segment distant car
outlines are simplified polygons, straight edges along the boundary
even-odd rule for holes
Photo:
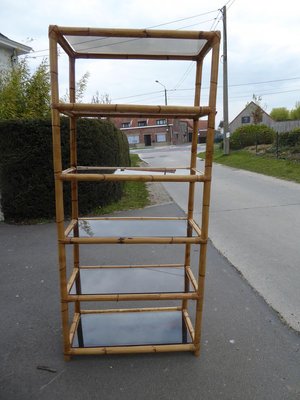
[[[214,140],[215,143],[219,143],[223,141],[224,137],[224,133],[223,133],[219,131],[215,131],[215,135]]]

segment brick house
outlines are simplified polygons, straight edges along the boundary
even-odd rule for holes
[[[114,122],[115,126],[126,134],[130,147],[137,147],[163,145],[171,145],[169,144],[177,145],[190,142],[192,137],[192,121],[185,119],[167,119],[163,117],[161,118],[114,118],[112,122]],[[206,137],[207,125],[207,121],[199,120],[199,137],[204,138]]]

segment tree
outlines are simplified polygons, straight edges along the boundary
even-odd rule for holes
[[[90,76],[90,73],[87,71],[76,83],[75,91],[76,101],[77,102],[79,103],[82,102],[84,94],[86,90],[87,85],[89,76]],[[68,103],[70,100],[69,93],[67,89],[66,92],[64,96],[60,98],[60,101],[66,103]]]
[[[100,91],[96,91],[95,95],[93,95],[92,99],[92,103],[97,104],[111,104],[111,99],[108,93],[105,93],[100,95],[99,92]]]
[[[49,117],[51,113],[50,79],[49,65],[45,58],[33,73],[31,73],[27,60],[23,58],[12,70],[0,69],[0,120],[29,119],[39,119]],[[76,102],[82,101],[86,89],[89,76],[89,72],[86,72],[76,83]],[[68,92],[62,99],[62,101],[69,102]]]
[[[273,120],[278,121],[284,121],[289,120],[290,115],[290,111],[287,108],[283,107],[279,107],[277,108],[273,108],[270,114]]]
[[[300,120],[300,102],[298,101],[297,103],[296,101],[295,108],[291,110],[290,115],[291,113],[291,119],[294,120]]]
[[[20,119],[43,118],[50,115],[50,79],[48,65],[46,60],[43,60],[32,75],[27,62],[24,58],[11,70],[0,70],[0,120],[15,119]]]
[[[253,119],[253,123],[256,125],[262,122],[263,114],[263,110],[261,104],[261,100],[262,100],[261,96],[256,96],[254,93],[253,95],[253,101],[255,104],[255,106],[251,114],[252,114]]]

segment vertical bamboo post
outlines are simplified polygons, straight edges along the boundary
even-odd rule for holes
[[[58,248],[59,268],[61,303],[61,310],[63,334],[64,350],[65,360],[70,360],[69,325],[68,303],[66,300],[67,296],[66,257],[65,245],[60,242],[64,237],[64,217],[63,194],[63,184],[59,177],[62,170],[61,144],[60,123],[60,116],[58,111],[52,108],[52,126],[53,148],[53,163],[54,167],[55,189],[56,211],[56,220],[58,240]],[[51,87],[51,93],[52,103],[58,103],[59,99],[58,74],[58,63],[57,40],[57,33],[52,29],[49,33],[50,61]]]
[[[211,110],[208,117],[208,127],[206,147],[205,170],[205,174],[207,179],[204,183],[203,190],[202,215],[202,238],[207,242],[208,236],[209,210],[211,185],[211,177],[214,141],[215,117],[218,70],[219,48],[219,40],[216,38],[212,48],[211,79],[210,85],[209,104]],[[195,355],[199,357],[200,351],[201,329],[203,309],[204,289],[205,285],[206,263],[207,243],[205,243],[200,245],[199,269],[198,272],[198,293],[199,297],[197,301],[196,308],[195,335]]]
[[[198,131],[198,120],[194,120],[193,126],[193,130],[191,150],[191,158],[190,162],[191,174],[195,174],[195,171],[197,159],[197,153]],[[198,60],[196,71],[194,106],[200,106],[201,81],[202,79],[202,70],[203,62]],[[193,218],[194,208],[194,200],[195,186],[195,182],[189,182],[188,207],[188,220]],[[190,264],[190,259],[191,245],[186,243],[185,252],[185,270]],[[188,223],[187,230],[187,236],[190,237],[192,236],[192,226]],[[186,273],[185,276],[185,291],[188,291],[189,287],[189,283],[188,278]],[[188,301],[187,299],[183,300],[182,305],[183,309],[187,309]]]
[[[77,121],[76,117],[70,117],[70,166],[77,168]],[[69,57],[69,91],[70,103],[75,103],[76,101],[75,62],[75,57]],[[72,220],[78,220],[79,213],[78,204],[78,181],[74,180],[71,183],[71,193],[72,215]],[[78,269],[78,274],[77,274],[75,283],[76,287],[76,294],[81,294],[80,274],[79,265],[79,245],[74,243],[73,248],[73,256],[74,268]],[[76,300],[75,305],[75,312],[80,314],[80,302]],[[75,238],[79,236],[78,224],[76,224],[73,231]]]

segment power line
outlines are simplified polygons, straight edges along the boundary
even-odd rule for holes
[[[214,10],[206,12],[199,14],[198,14],[188,17],[175,20],[160,24],[148,27],[145,29],[150,29],[171,24],[178,22],[181,22],[187,20],[196,18],[200,16],[208,15],[209,14],[214,13],[219,10],[215,9],[217,10]]]
[[[147,27],[144,29],[150,29],[159,27],[167,25],[192,19],[217,12],[219,10],[215,9],[217,10],[214,10],[202,13],[187,17],[174,20],[163,23],[160,24]],[[202,23],[210,22],[212,19],[204,21],[200,21],[196,24],[191,25],[183,27],[176,29],[183,29],[188,27],[195,26]],[[40,50],[35,50],[30,53],[30,54],[42,52],[47,52],[50,50],[48,49],[44,49]],[[94,41],[98,40],[102,40],[100,39],[90,39],[90,40],[82,42],[76,43],[73,44],[80,44]],[[114,44],[118,44],[120,42],[118,42]],[[133,39],[131,40],[135,40],[137,39]],[[31,58],[33,57],[28,57]]]

